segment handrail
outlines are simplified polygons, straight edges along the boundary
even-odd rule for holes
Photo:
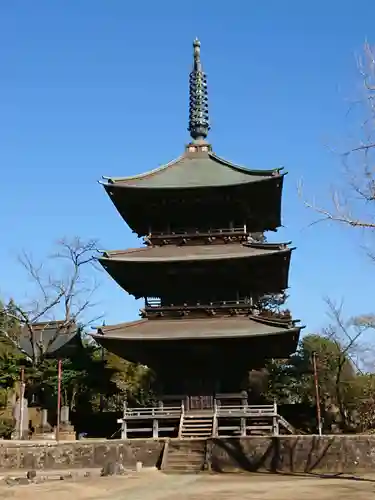
[[[213,419],[212,432],[212,436],[213,438],[217,437],[218,433],[218,407],[216,399],[214,399],[214,412]]]
[[[203,301],[200,304],[196,303],[190,302],[178,304],[166,304],[162,305],[160,300],[146,298],[145,303],[145,308],[149,310],[154,309],[172,310],[179,310],[184,308],[193,310],[198,309],[202,309],[202,307],[206,309],[215,308],[251,308],[252,306],[251,301],[245,298],[237,300],[220,300],[207,303]]]
[[[243,225],[238,227],[228,228],[212,228],[200,230],[196,230],[192,229],[187,231],[177,229],[173,231],[166,232],[162,231],[156,232],[156,231],[149,233],[149,238],[170,238],[187,237],[208,236],[234,234],[247,234],[246,228]]]
[[[293,426],[283,417],[279,415],[278,418],[279,418],[279,422],[289,433],[294,434],[295,432],[295,430]]]
[[[129,416],[153,416],[172,415],[181,414],[181,407],[179,406],[163,407],[141,408],[127,408],[124,412],[124,417]]]
[[[261,406],[256,407],[240,405],[233,406],[222,406],[218,407],[217,413],[219,417],[229,415],[235,413],[241,413],[242,415],[255,416],[274,416],[278,414],[274,410],[274,406],[267,406],[269,407]]]
[[[241,405],[220,405],[219,408],[223,410],[243,410],[250,411],[270,411],[275,412],[274,407],[272,406],[261,406]]]
[[[178,436],[181,440],[182,435],[183,423],[184,423],[185,405],[183,401],[182,400],[181,407],[181,411],[179,427]]]

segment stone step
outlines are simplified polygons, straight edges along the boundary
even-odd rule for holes
[[[201,445],[199,438],[193,442],[180,441],[178,446],[170,444],[169,447],[169,451],[172,452],[179,451],[177,452],[190,453],[200,453],[204,452],[206,448],[204,444]]]
[[[183,449],[170,449],[169,452],[170,455],[176,455],[181,456],[179,455],[188,456],[201,456],[205,454],[206,450],[202,448],[202,449],[197,450]]]
[[[171,463],[177,462],[179,463],[184,461],[185,462],[193,463],[200,462],[204,459],[204,454],[199,456],[183,455],[177,455],[173,454],[168,456],[168,464]]]
[[[163,472],[167,473],[184,474],[197,474],[204,470],[206,455],[206,442],[205,438],[211,436],[211,430],[204,426],[197,429],[184,429],[183,436],[182,436],[186,441],[181,440],[177,441],[170,440],[167,450],[167,456],[164,462]],[[197,439],[197,433],[199,436]]]
[[[202,470],[204,466],[203,462],[201,463],[196,465],[188,464],[168,464],[166,470],[169,471],[173,470],[178,471],[190,471],[188,470],[194,471],[198,471]]]
[[[191,447],[192,443],[188,442],[185,441],[186,445],[187,446],[174,447],[170,446],[169,451],[171,453],[175,453],[194,454],[200,454],[204,452],[205,451],[205,447]]]
[[[176,469],[170,468],[172,469],[167,469],[163,471],[164,475],[165,473],[166,475],[171,474],[175,475],[176,474],[180,475],[185,474],[194,474],[196,475],[201,473],[203,469],[202,468],[192,469]]]
[[[191,462],[187,460],[183,461],[170,461],[166,464],[166,468],[168,469],[172,468],[172,467],[177,469],[186,468],[193,468],[195,469],[203,467],[204,463],[204,458],[199,461]]]

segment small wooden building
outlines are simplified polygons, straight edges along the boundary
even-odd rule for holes
[[[209,124],[206,76],[202,69],[200,57],[200,43],[196,40],[194,44],[194,60],[190,80],[190,104],[189,127],[191,139],[180,158],[149,172],[131,177],[105,178],[104,188],[118,211],[128,225],[145,243],[139,248],[104,252],[99,262],[120,286],[135,297],[146,299],[140,320],[101,327],[93,337],[105,348],[131,361],[143,363],[155,371],[158,390],[162,400],[173,399],[172,395],[179,395],[185,411],[210,411],[228,395],[243,401],[242,389],[246,387],[249,370],[264,366],[266,358],[284,358],[295,352],[301,328],[289,317],[269,317],[256,307],[263,295],[282,293],[288,286],[288,274],[292,250],[287,243],[266,243],[264,231],[276,231],[281,224],[281,202],[284,174],[281,169],[265,170],[246,169],[218,156],[207,139]]]

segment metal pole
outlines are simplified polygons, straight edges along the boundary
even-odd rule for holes
[[[24,372],[24,368],[21,368],[20,387],[19,409],[19,439],[23,439],[24,417],[24,401],[25,391]]]
[[[320,403],[319,386],[318,375],[316,359],[316,354],[317,353],[313,352],[312,357],[314,374],[315,394],[316,399],[317,417],[318,432],[320,437],[322,435],[322,431],[321,412]]]
[[[57,400],[57,418],[56,437],[56,441],[59,441],[61,414],[60,416],[61,410],[61,388],[62,368],[62,364],[61,360],[58,360],[58,384],[57,391],[58,389]]]

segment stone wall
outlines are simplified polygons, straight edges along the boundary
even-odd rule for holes
[[[335,435],[337,436],[294,436],[237,438],[208,440],[207,447],[207,462],[210,469],[215,472],[250,471],[262,471],[292,473],[357,473],[375,470],[375,436],[358,435],[348,436]],[[109,462],[119,462],[128,468],[134,468],[137,461],[142,462],[145,467],[159,466],[164,445],[163,439],[159,441],[138,439],[130,441],[113,440],[107,441],[81,441],[61,443],[36,442],[30,441],[24,442],[0,441],[0,471],[15,469],[62,469],[102,467]]]
[[[82,440],[68,443],[35,442],[31,441],[22,442],[0,441],[0,470],[23,469],[55,469],[90,468],[101,467],[110,462],[120,462],[127,468],[134,468],[138,460],[146,467],[158,466],[164,445],[163,441],[143,440],[136,440],[128,442],[114,440],[108,441],[86,441]]]
[[[238,470],[279,472],[290,473],[355,473],[375,470],[375,436],[365,435],[351,435],[313,436],[302,436],[256,437],[232,439],[219,439],[210,441],[207,452],[209,466],[215,472],[229,472]]]

